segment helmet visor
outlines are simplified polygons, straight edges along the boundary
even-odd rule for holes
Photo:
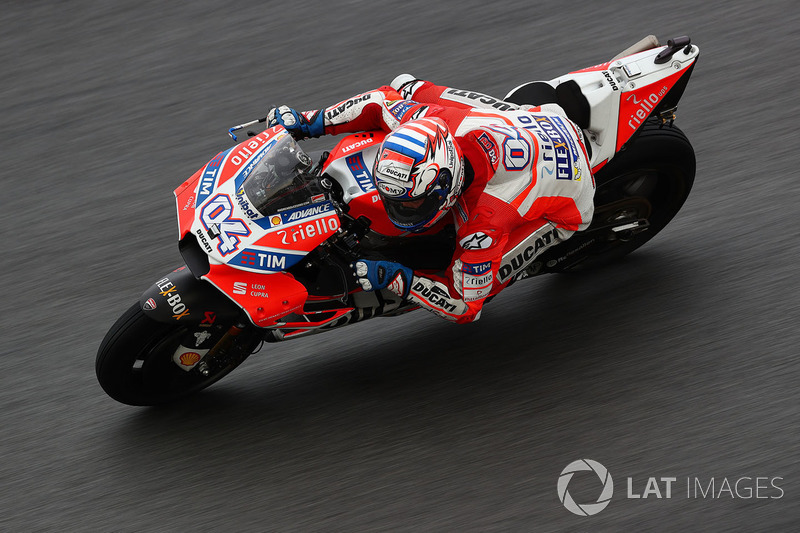
[[[388,198],[382,195],[382,199],[387,214],[392,222],[397,226],[411,230],[426,223],[435,217],[439,212],[441,205],[441,199],[437,191],[433,191],[425,197],[408,200],[404,200],[393,198]]]

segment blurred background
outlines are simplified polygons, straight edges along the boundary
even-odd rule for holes
[[[46,1],[6,1],[0,14],[0,141],[2,145],[2,376],[0,380],[0,531],[190,531],[328,531],[791,530],[800,518],[798,319],[798,181],[796,177],[799,10],[793,1],[560,2],[268,2]],[[95,351],[110,325],[153,281],[180,264],[172,189],[229,144],[226,128],[264,115],[273,104],[316,109],[386,83],[400,72],[501,97],[518,84],[601,63],[651,32],[662,40],[687,33],[701,49],[700,58],[679,109],[677,123],[693,141],[698,161],[695,187],[682,211],[664,232],[618,266],[578,276],[549,276],[517,284],[490,303],[479,322],[459,327],[422,312],[395,319],[380,319],[309,339],[269,346],[224,380],[186,403],[163,408],[131,408],[107,398],[93,376]],[[615,479],[614,499],[600,515],[578,518],[560,504],[555,485],[564,466],[581,457],[601,462]],[[732,482],[743,477],[781,478],[765,498],[687,497],[686,480]],[[627,499],[627,477],[640,495],[650,477],[677,477],[672,498]],[[599,481],[575,477],[575,495],[590,500],[599,493]]]

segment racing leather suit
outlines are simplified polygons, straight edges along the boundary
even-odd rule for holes
[[[478,319],[485,299],[497,293],[526,269],[540,253],[589,225],[593,214],[594,181],[580,130],[567,117],[562,108],[554,104],[523,108],[480,93],[455,89],[401,75],[390,85],[358,95],[323,110],[302,113],[311,120],[318,119],[317,113],[324,113],[324,133],[331,134],[376,130],[391,131],[403,123],[423,117],[438,117],[448,125],[464,155],[466,168],[464,191],[452,210],[458,242],[449,268],[440,276],[415,271],[409,286],[408,300],[449,320],[461,323]]]

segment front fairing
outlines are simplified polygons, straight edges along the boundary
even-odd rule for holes
[[[309,252],[336,232],[341,225],[333,205],[322,191],[310,187],[293,187],[290,194],[276,196],[273,193],[257,196],[256,185],[287,192],[289,180],[298,178],[296,173],[285,179],[256,180],[265,168],[265,163],[274,160],[275,153],[287,145],[292,138],[281,126],[267,130],[219,154],[175,191],[180,235],[183,240],[190,232],[202,250],[208,255],[210,265],[225,264],[236,269],[260,273],[274,273],[284,271],[301,260]]]

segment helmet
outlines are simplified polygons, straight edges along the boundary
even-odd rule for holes
[[[455,203],[462,190],[464,179],[464,169],[462,152],[444,122],[437,118],[423,118],[403,124],[386,136],[379,149],[373,172],[374,180],[390,221],[399,229],[415,232],[425,231],[439,221]]]

